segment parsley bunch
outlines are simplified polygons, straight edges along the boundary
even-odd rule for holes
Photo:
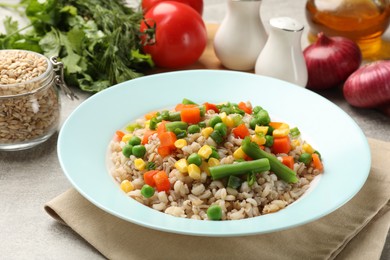
[[[45,0],[24,0],[19,4],[6,7],[18,9],[22,7],[31,24],[24,28],[19,28],[19,24],[10,17],[6,17],[3,21],[6,33],[0,35],[0,49],[24,49],[41,53],[48,57],[57,56],[64,63],[65,73],[65,79],[68,85],[79,86],[83,91],[97,92],[121,82],[141,76],[146,69],[153,67],[153,63],[149,55],[141,54],[141,34],[139,30],[140,23],[143,18],[142,12],[126,6],[124,0]]]

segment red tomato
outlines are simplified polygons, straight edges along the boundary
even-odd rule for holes
[[[141,23],[140,29],[142,33],[149,28],[156,28],[155,35],[155,39],[149,40],[145,34],[143,39],[146,44],[143,49],[145,53],[150,54],[154,62],[157,67],[172,68],[184,67],[195,63],[199,58],[206,47],[207,41],[207,33],[206,28],[201,16],[192,8],[184,4],[173,1],[168,1],[156,4],[145,14],[145,18]]]
[[[194,9],[201,15],[203,14],[203,0],[174,0],[172,1],[180,2],[187,5],[191,6]],[[143,0],[142,3],[142,9],[144,10],[145,14],[150,8],[158,3],[166,1],[169,1],[167,0]]]

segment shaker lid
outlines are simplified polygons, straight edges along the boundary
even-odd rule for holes
[[[294,19],[289,17],[278,17],[270,19],[270,25],[276,28],[282,29],[283,30],[295,32],[300,31],[304,29],[304,26],[300,23]]]

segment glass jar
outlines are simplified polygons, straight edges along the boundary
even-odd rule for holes
[[[361,49],[365,58],[376,52],[380,49],[382,44],[381,37],[388,27],[390,20],[390,0],[308,0],[306,3],[306,16],[310,29],[309,38],[310,42],[315,41],[317,33],[322,32],[328,36],[344,36],[356,42]]]
[[[61,81],[61,77],[56,74],[58,70],[58,63],[55,58],[49,59],[38,53],[22,50],[0,50],[0,150],[20,150],[30,148],[46,140],[55,133],[59,125],[61,104],[57,86]]]

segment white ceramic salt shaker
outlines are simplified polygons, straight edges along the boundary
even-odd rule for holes
[[[261,0],[228,0],[227,8],[227,12],[214,38],[214,52],[224,67],[234,70],[240,70],[244,71],[254,69],[256,60],[266,41],[267,37],[260,15]]]
[[[304,26],[297,21],[289,17],[278,17],[270,19],[270,29],[267,41],[258,58],[255,67],[255,73],[258,74],[273,77],[293,83],[303,87],[305,87],[307,83],[308,77],[307,67],[305,62],[301,45],[301,37],[304,27]]]

